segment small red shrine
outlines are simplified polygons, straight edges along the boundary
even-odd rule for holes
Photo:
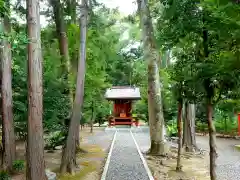
[[[109,126],[122,125],[129,125],[131,126],[135,124],[137,127],[138,125],[138,120],[132,117],[132,107],[133,101],[140,100],[141,98],[139,88],[127,86],[114,86],[114,87],[107,89],[105,96],[106,99],[110,101],[113,101],[113,112],[111,118],[109,118]]]

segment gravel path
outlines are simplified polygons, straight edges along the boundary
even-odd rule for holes
[[[95,145],[99,145],[104,151],[108,150],[109,146],[110,147],[114,134],[114,132],[109,132],[101,131],[102,130],[94,132],[94,135],[90,136],[87,137],[86,140],[88,143],[89,144]]]
[[[218,155],[217,162],[217,180],[240,180],[240,152],[236,150],[235,151],[234,145],[239,144],[240,144],[240,140],[225,139],[221,138],[217,138],[217,151]],[[150,141],[149,132],[146,131],[144,132],[139,131],[134,133],[134,136],[142,152],[146,152],[149,149],[150,145]],[[209,144],[208,137],[206,136],[197,136],[196,138],[198,147],[203,149],[209,151]]]
[[[115,140],[111,157],[106,177],[106,180],[149,180],[148,176],[140,157],[138,153],[137,148],[129,130],[127,131],[119,130],[116,135],[116,139]]]
[[[217,151],[218,155],[217,162],[217,180],[240,180],[240,152],[235,149],[234,145],[240,144],[240,141],[238,140],[229,139],[217,138]],[[205,149],[209,151],[208,141],[208,137],[206,136],[197,136],[197,143],[199,147]]]

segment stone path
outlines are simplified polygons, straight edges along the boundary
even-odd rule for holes
[[[110,159],[107,171],[106,173],[106,177],[102,177],[102,179],[109,180],[149,180],[149,175],[148,177],[147,171],[144,165],[134,141],[133,137],[130,131],[128,130],[117,130],[116,135],[113,146],[112,151],[112,153],[110,149]],[[108,161],[106,164],[107,165]]]

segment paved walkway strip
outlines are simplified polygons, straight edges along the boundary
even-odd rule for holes
[[[126,131],[118,130],[115,135],[115,137],[112,143],[107,161],[104,170],[101,180],[153,180],[151,173],[147,167],[147,165],[144,159],[130,130]]]

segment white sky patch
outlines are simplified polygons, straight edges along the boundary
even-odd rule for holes
[[[11,12],[11,16],[17,19],[20,24],[26,24],[26,16],[21,17],[13,11]],[[40,23],[42,28],[46,27],[48,23],[46,17],[44,15],[40,15]],[[40,2],[40,11],[46,10],[48,7],[49,6],[48,3],[41,1]],[[25,9],[26,7],[26,1],[20,1],[22,7],[23,6]],[[14,4],[18,1],[14,0],[12,2],[12,4]]]
[[[112,9],[114,8],[118,8],[120,13],[124,16],[126,16],[130,14],[133,14],[137,9],[137,7],[136,0],[98,0],[98,2],[105,4],[108,8]],[[46,27],[48,23],[48,21],[44,15],[40,15],[40,23],[42,28]],[[40,9],[41,11],[47,9],[49,6],[49,4],[45,2],[40,1]],[[26,18],[24,17],[17,17],[17,15],[16,14],[12,14],[12,16],[17,18],[19,22],[25,24],[26,22]],[[21,1],[22,6],[25,7],[26,7],[26,1]],[[17,0],[13,0],[13,3],[17,2],[15,1]]]
[[[107,7],[112,8],[116,8],[117,6],[120,12],[121,13],[126,16],[126,15],[133,14],[137,9],[137,7],[136,0],[98,0],[99,2],[104,3]]]

